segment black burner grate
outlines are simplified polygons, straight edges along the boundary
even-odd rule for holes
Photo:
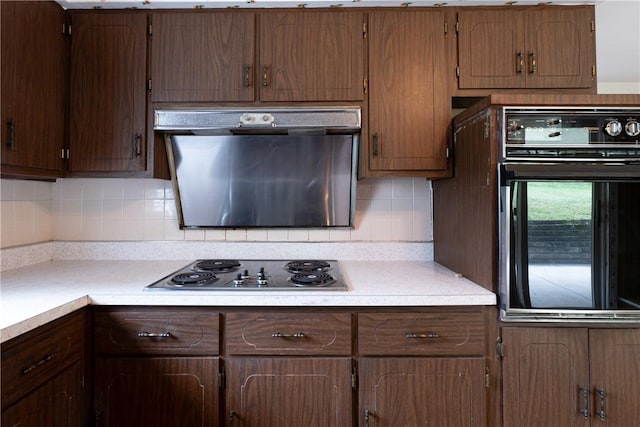
[[[195,285],[207,283],[214,281],[218,279],[213,272],[205,271],[195,272],[181,273],[176,275],[171,278],[171,282],[175,285],[178,286]]]
[[[238,260],[203,260],[196,263],[194,267],[195,269],[200,270],[211,271],[221,273],[225,272],[234,271],[240,268],[241,264]]]
[[[299,287],[310,286],[325,286],[332,283],[334,280],[332,276],[326,273],[319,273],[315,274],[296,274],[291,277],[291,281],[294,285]]]
[[[286,270],[292,273],[301,273],[324,272],[331,268],[329,263],[324,261],[314,260],[300,260],[298,261],[294,261],[288,262],[285,266]]]

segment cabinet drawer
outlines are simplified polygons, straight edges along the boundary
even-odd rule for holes
[[[217,312],[191,310],[187,311],[179,310],[135,311],[122,311],[95,312],[95,348],[98,355],[112,354],[195,355],[215,355],[219,353],[219,316]]]
[[[80,311],[46,325],[2,345],[2,370],[1,374],[2,396],[2,406],[5,407],[27,393],[38,387],[74,363],[83,359],[84,341],[84,311]]]
[[[227,354],[310,355],[351,355],[351,315],[347,313],[332,314],[328,313],[291,313],[287,314],[277,313],[229,313],[225,319],[225,350]]]
[[[453,355],[458,356],[481,355],[485,353],[485,335],[484,314],[480,313],[450,313],[434,314],[424,313],[408,314],[404,313],[374,314],[358,314],[358,347],[360,355]]]

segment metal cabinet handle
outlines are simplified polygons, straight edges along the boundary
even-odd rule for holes
[[[233,410],[231,410],[229,416],[229,427],[233,427],[234,421],[235,416],[236,418],[236,412]]]
[[[600,420],[605,421],[606,419],[606,394],[605,390],[601,388],[597,388],[596,393],[599,397],[599,409],[596,413],[600,419]]]
[[[520,74],[524,72],[524,55],[522,50],[521,50],[516,53],[517,60],[517,73]]]
[[[581,401],[581,408],[580,412],[586,421],[589,417],[589,396],[590,392],[588,388],[584,387],[579,389],[579,394]]]
[[[530,63],[530,72],[531,74],[535,74],[537,70],[537,66],[536,55],[535,51],[531,51],[529,55]]]
[[[365,409],[364,412],[364,419],[365,427],[369,427],[369,423],[370,413],[368,409]]]
[[[409,333],[405,334],[405,338],[412,339],[429,339],[440,338],[440,335],[436,332],[429,332],[425,334]]]
[[[169,332],[159,333],[150,333],[145,331],[137,333],[137,336],[143,338],[167,338],[172,336],[173,335]]]
[[[378,133],[374,133],[372,139],[373,145],[373,149],[372,151],[374,156],[378,156],[379,154],[379,137]]]
[[[134,148],[133,146],[134,156],[136,156],[137,157],[141,155],[141,151],[142,135],[140,134],[135,134],[134,139]]]
[[[268,65],[263,65],[262,70],[262,82],[264,87],[268,87],[270,84],[270,69]]]
[[[244,65],[243,67],[244,81],[245,87],[251,87],[252,80],[251,76],[252,66],[250,65]]]
[[[6,144],[7,148],[11,150],[15,149],[15,121],[12,119],[7,122],[8,132],[8,139]]]
[[[277,338],[305,338],[305,337],[304,333],[300,332],[298,332],[290,334],[278,332],[274,332],[276,333],[272,333],[272,337]]]
[[[29,373],[46,363],[57,357],[57,353],[53,353],[45,356],[40,360],[32,365],[23,369],[22,370],[22,374],[24,375]]]

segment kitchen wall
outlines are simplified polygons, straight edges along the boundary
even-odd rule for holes
[[[431,184],[423,178],[394,178],[361,180],[357,186],[356,225],[354,230],[263,229],[249,230],[180,230],[177,222],[173,190],[169,181],[150,179],[80,179],[66,178],[54,183],[0,179],[0,204],[1,212],[0,247],[4,248],[52,240],[89,241],[269,241],[303,242],[312,241],[400,241],[420,242],[432,240]]]

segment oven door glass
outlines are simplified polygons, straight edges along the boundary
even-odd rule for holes
[[[640,304],[640,182],[590,179],[556,179],[514,178],[508,182],[510,193],[507,225],[509,240],[508,248],[509,303],[511,308],[526,309],[609,310],[639,310]]]

